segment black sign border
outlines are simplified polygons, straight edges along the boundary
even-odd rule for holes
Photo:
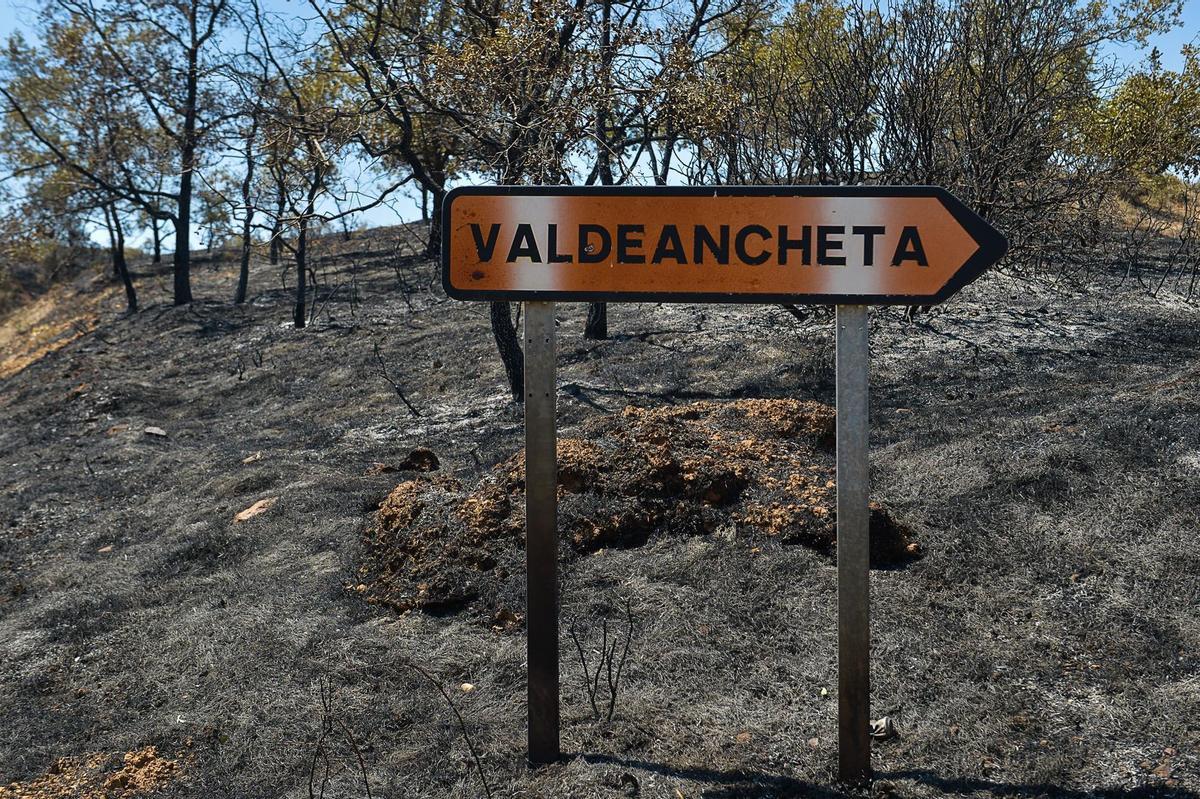
[[[948,191],[940,186],[829,186],[815,185],[793,186],[458,186],[448,192],[442,203],[441,258],[443,288],[450,298],[468,301],[551,301],[574,302],[767,304],[799,304],[822,305],[853,304],[878,305],[935,305],[946,301],[1006,255],[1008,240]],[[684,197],[697,196],[726,197],[935,197],[978,244],[978,249],[935,295],[733,294],[728,293],[648,292],[607,292],[480,290],[460,289],[450,284],[451,213],[454,200],[463,196],[515,196],[577,196],[590,195]]]

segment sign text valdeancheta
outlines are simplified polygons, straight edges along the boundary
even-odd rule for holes
[[[929,266],[919,225],[901,225],[890,231],[887,225],[743,225],[664,224],[647,233],[647,225],[635,223],[608,225],[585,223],[574,225],[514,223],[469,224],[475,254],[479,263],[562,263],[639,265],[643,264],[790,265],[834,267],[847,266],[848,245],[857,244],[853,251],[861,254],[861,266]]]

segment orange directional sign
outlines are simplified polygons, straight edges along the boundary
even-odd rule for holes
[[[449,296],[469,300],[763,302],[869,304],[933,304],[944,301],[1002,257],[1008,247],[1005,238],[945,190],[937,187],[723,187],[470,187],[451,190],[443,205],[443,281]]]

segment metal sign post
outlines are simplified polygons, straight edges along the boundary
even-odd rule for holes
[[[947,300],[1001,258],[1009,246],[1002,235],[943,188],[928,186],[764,186],[614,187],[481,186],[455,188],[442,202],[442,281],[448,296],[461,300],[525,302],[526,500],[527,504],[529,760],[538,764],[559,758],[559,718],[554,323],[554,302],[651,302],[804,303],[836,305],[839,777],[854,784],[870,778],[869,631],[868,305],[933,305]]]
[[[838,305],[836,309],[836,459],[837,553],[839,778],[856,784],[870,777],[869,692],[869,546],[868,381],[869,361],[867,310],[866,305]]]
[[[526,558],[527,564],[528,753],[530,762],[537,764],[552,762],[560,756],[558,641],[556,405],[555,348],[555,306],[553,302],[532,301],[524,303],[525,383]]]

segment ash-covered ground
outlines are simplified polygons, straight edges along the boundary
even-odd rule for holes
[[[836,786],[835,566],[820,519],[828,488],[814,477],[788,482],[806,466],[823,477],[833,457],[819,442],[743,425],[741,408],[816,408],[833,403],[832,320],[824,313],[802,320],[775,306],[612,305],[610,341],[584,341],[582,306],[559,306],[560,430],[586,468],[564,501],[562,592],[563,763],[531,771],[524,764],[525,675],[519,526],[521,410],[510,403],[483,306],[447,300],[431,263],[410,256],[393,228],[324,244],[315,324],[293,330],[286,268],[255,264],[251,304],[232,307],[233,258],[197,267],[195,306],[169,306],[169,273],[142,264],[136,277],[147,309],[129,318],[111,283],[87,279],[5,322],[5,375],[0,384],[0,778],[0,797],[84,795],[61,775],[86,763],[95,785],[115,796],[294,797],[373,797],[829,797],[855,793]],[[872,495],[908,556],[873,572],[873,717],[892,717],[900,736],[874,745],[877,796],[1200,797],[1200,309],[1168,294],[1155,298],[1098,271],[1084,287],[991,274],[940,309],[907,321],[901,308],[872,311]],[[405,481],[449,520],[455,568],[489,575],[476,593],[443,603],[410,602],[423,581],[409,566],[449,545],[437,534],[396,558],[389,578],[385,547],[408,545],[380,533],[379,504]],[[619,457],[633,423],[700,404],[714,424],[689,439],[658,493],[641,495]],[[607,621],[609,644],[632,632],[611,721],[603,678],[594,713],[578,652],[594,675]],[[510,515],[464,527],[462,502],[504,492]],[[765,454],[737,475],[736,449],[747,438]],[[155,779],[127,776],[154,746]]]

